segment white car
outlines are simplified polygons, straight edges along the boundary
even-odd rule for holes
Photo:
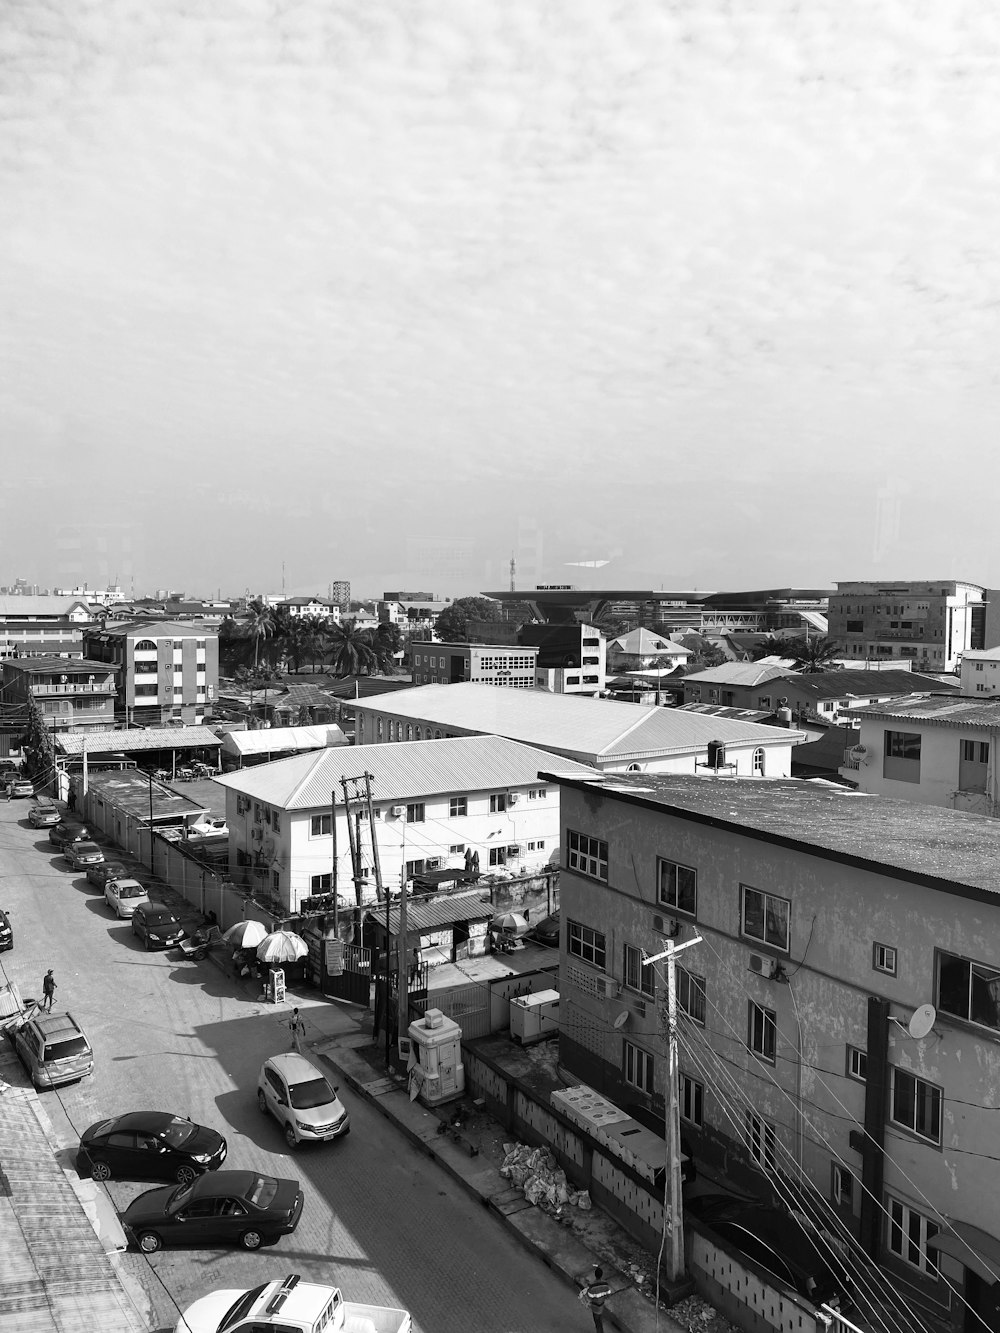
[[[148,895],[144,886],[134,878],[123,878],[116,880],[109,880],[105,886],[104,894],[107,902],[119,919],[131,918],[136,908],[141,905],[149,905]]]
[[[308,1059],[295,1053],[272,1056],[265,1061],[260,1070],[257,1097],[259,1109],[274,1116],[283,1129],[287,1143],[293,1148],[304,1142],[326,1142],[349,1133],[350,1119],[334,1088]]]

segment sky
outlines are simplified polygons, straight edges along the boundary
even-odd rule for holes
[[[210,0],[8,0],[0,9],[0,581],[231,593],[320,592],[343,577],[363,596],[401,588],[452,596],[494,589],[538,583],[625,588],[825,587],[841,578],[959,578],[1000,586],[1000,548],[974,497],[997,493],[1000,350],[1000,9],[977,0],[645,0]]]

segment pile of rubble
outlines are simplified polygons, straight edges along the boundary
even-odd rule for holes
[[[587,1190],[573,1190],[551,1151],[544,1148],[532,1148],[526,1145],[505,1143],[503,1163],[500,1168],[500,1175],[522,1190],[528,1202],[556,1215],[567,1205],[586,1211],[591,1209],[592,1204]]]

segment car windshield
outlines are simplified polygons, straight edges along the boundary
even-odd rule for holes
[[[45,1060],[60,1060],[88,1053],[87,1039],[81,1035],[59,1040],[46,1042],[45,1049]]]
[[[165,1211],[175,1212],[188,1203],[193,1195],[196,1181],[181,1185],[168,1197]]]
[[[230,1308],[219,1325],[216,1333],[222,1333],[242,1321],[248,1314],[262,1294],[268,1284],[264,1284],[242,1294]]]
[[[267,1208],[273,1200],[277,1192],[278,1183],[275,1178],[259,1175],[254,1178],[244,1196],[249,1202],[260,1208]]]
[[[329,1104],[335,1100],[335,1094],[325,1078],[321,1076],[306,1082],[291,1085],[289,1091],[291,1107],[297,1109],[307,1109]]]
[[[146,913],[146,920],[149,925],[160,927],[167,927],[179,924],[178,919],[172,912],[167,909],[160,909],[150,911]]]
[[[195,1135],[197,1127],[190,1121],[180,1117],[173,1116],[165,1127],[158,1132],[158,1137],[172,1148],[179,1148]]]
[[[120,898],[141,898],[146,896],[146,891],[140,884],[136,883],[131,884],[124,883],[117,885],[117,891]]]
[[[100,851],[99,847],[93,842],[80,840],[74,843],[74,850],[77,855],[89,855]]]

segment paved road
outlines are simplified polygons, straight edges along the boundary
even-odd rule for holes
[[[28,803],[0,804],[0,905],[11,911],[16,945],[0,962],[25,993],[37,994],[46,967],[55,969],[58,1004],[80,1020],[96,1051],[96,1074],[80,1084],[42,1095],[45,1108],[68,1144],[92,1122],[116,1111],[149,1107],[174,1110],[221,1129],[230,1141],[229,1164],[301,1179],[307,1200],[298,1231],[261,1253],[165,1251],[151,1258],[131,1253],[124,1263],[147,1294],[152,1327],[172,1328],[179,1307],[215,1287],[242,1287],[294,1271],[308,1278],[338,1282],[350,1299],[408,1308],[418,1333],[568,1333],[589,1328],[589,1316],[562,1282],[511,1238],[500,1222],[460,1190],[442,1170],[413,1149],[376,1111],[344,1090],[353,1132],[340,1143],[289,1154],[274,1122],[258,1113],[255,1100],[256,1075],[263,1056],[287,1048],[287,1032],[273,1010],[232,993],[228,980],[210,963],[193,964],[164,953],[146,954],[125,925],[114,921],[100,896],[53,854],[44,831],[31,831],[24,818]],[[119,1208],[150,1185],[111,1182],[110,1193]]]

